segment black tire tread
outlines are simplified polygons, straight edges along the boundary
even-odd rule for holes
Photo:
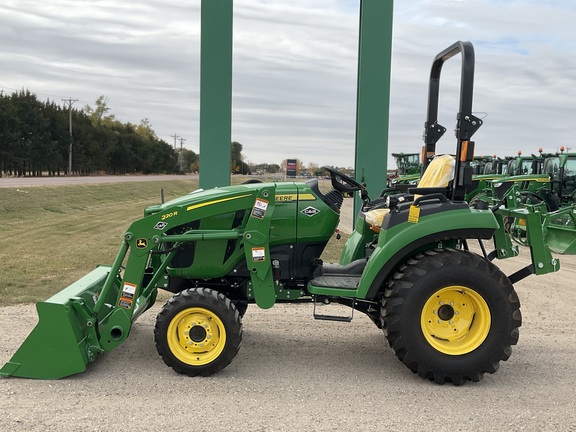
[[[440,384],[451,382],[456,385],[460,385],[467,381],[478,382],[484,374],[496,372],[500,362],[509,359],[512,350],[511,346],[518,342],[519,333],[518,329],[521,325],[520,303],[512,285],[506,276],[492,263],[473,253],[463,250],[443,249],[423,253],[412,258],[394,274],[385,288],[381,311],[382,328],[390,345],[398,359],[404,363],[408,368],[422,377],[427,378]],[[456,269],[482,272],[496,284],[500,294],[500,301],[506,304],[506,322],[493,322],[493,326],[506,326],[492,348],[486,356],[480,360],[476,359],[473,364],[463,366],[461,361],[458,367],[448,364],[444,367],[437,369],[429,365],[434,363],[422,358],[422,353],[417,350],[412,342],[408,341],[403,329],[403,318],[407,312],[405,302],[409,291],[428,277],[430,273],[438,270],[452,271]],[[453,359],[445,355],[443,360],[448,363]]]
[[[228,366],[237,354],[240,348],[243,334],[243,328],[240,315],[234,304],[220,292],[206,288],[191,288],[178,293],[169,299],[158,314],[154,331],[155,342],[157,350],[166,365],[172,368],[175,372],[193,377],[198,376],[211,376]],[[171,353],[166,340],[166,332],[169,325],[174,316],[184,309],[195,306],[199,306],[210,310],[218,315],[225,325],[227,336],[226,345],[221,355],[209,364],[200,366],[193,366],[182,362]]]

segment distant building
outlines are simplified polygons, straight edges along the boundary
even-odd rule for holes
[[[293,178],[295,178],[297,174],[297,159],[287,159],[286,168],[286,177]]]

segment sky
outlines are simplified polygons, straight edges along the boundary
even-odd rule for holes
[[[477,155],[513,156],[520,150],[525,154],[556,151],[562,146],[576,150],[572,136],[576,102],[576,2],[569,0],[395,0],[394,6],[388,155],[393,152],[420,152],[426,109],[430,66],[435,55],[458,40],[473,42],[476,61],[473,113],[485,121],[475,136]],[[117,120],[137,124],[147,117],[158,137],[173,145],[173,134],[184,139],[176,143],[199,153],[199,122],[200,0],[187,2],[171,0],[1,0],[0,5],[0,88],[5,94],[27,88],[41,100],[50,99],[65,106],[62,99],[77,99],[74,108],[92,105],[103,94]],[[234,0],[234,18],[232,140],[241,142],[246,162],[280,164],[285,158],[298,158],[305,164],[354,167],[354,150],[358,31],[360,0]],[[454,153],[460,62],[456,59],[445,63],[441,78],[439,123],[449,129],[437,146],[437,153]],[[396,166],[389,155],[388,167]]]

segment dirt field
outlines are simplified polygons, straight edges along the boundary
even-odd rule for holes
[[[522,306],[523,324],[520,330],[520,340],[508,362],[502,363],[499,371],[475,384],[438,386],[415,375],[396,359],[382,333],[363,315],[357,314],[351,323],[316,321],[312,318],[312,304],[279,305],[265,311],[251,305],[244,319],[244,338],[239,354],[226,369],[211,378],[189,378],[178,375],[163,364],[155,349],[153,335],[155,317],[161,306],[160,301],[134,324],[130,338],[122,345],[90,365],[85,373],[56,381],[43,381],[0,377],[0,431],[166,431],[181,430],[204,431],[475,431],[576,431],[576,315],[574,311],[576,256],[561,257],[562,271],[548,276],[532,276],[516,284]],[[36,323],[36,312],[33,304],[0,308],[0,365],[8,361]],[[521,258],[496,263],[508,274],[528,263],[527,250]]]

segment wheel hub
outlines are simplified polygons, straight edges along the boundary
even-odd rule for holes
[[[192,341],[198,343],[203,341],[206,339],[207,333],[204,327],[196,325],[197,326],[192,327],[189,332],[189,336]]]
[[[440,319],[444,321],[448,321],[452,319],[454,317],[455,313],[454,308],[450,305],[448,305],[444,304],[446,305],[441,305],[439,309],[438,310],[438,315]]]
[[[224,349],[226,342],[226,331],[224,325],[218,316],[211,311],[200,307],[195,307],[184,310],[175,316],[168,327],[167,336],[168,345],[173,354],[181,361],[187,364],[198,366],[208,364],[219,356]]]
[[[421,327],[423,335],[431,346],[442,353],[449,355],[464,355],[478,348],[486,338],[489,332],[491,324],[491,315],[489,307],[481,295],[469,288],[461,286],[448,286],[437,291],[426,301],[421,314]]]

